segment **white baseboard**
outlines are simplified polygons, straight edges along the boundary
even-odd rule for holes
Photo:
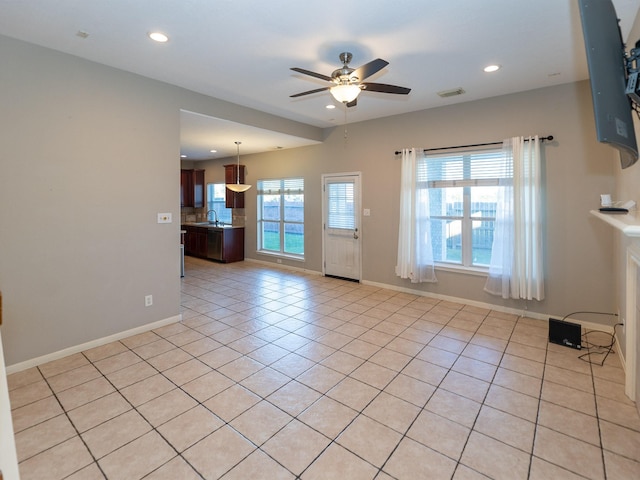
[[[244,261],[248,263],[255,263],[274,268],[278,268],[287,270],[291,270],[307,274],[322,276],[322,272],[315,270],[310,270],[303,267],[299,267],[294,265],[280,264],[265,260],[250,258],[245,258]]]
[[[77,345],[45,355],[12,365],[6,367],[6,373],[7,375],[21,371],[77,353],[107,344],[124,338],[155,329],[181,321],[183,315],[179,314],[159,321],[147,324],[108,336]]]
[[[616,351],[620,360],[622,368],[626,375],[627,368],[625,358],[622,352],[622,348],[620,348],[620,343],[619,339],[617,335],[614,336],[615,342],[614,346],[616,347]]]
[[[534,312],[527,310],[511,308],[488,303],[470,300],[465,298],[439,294],[379,283],[367,281],[360,282],[365,285],[369,285],[410,294],[428,297],[450,302],[463,304],[500,312],[512,314],[528,318],[542,320],[548,322],[549,317],[561,319],[563,317],[551,314]],[[580,324],[583,328],[591,330],[601,331],[609,333],[608,326],[573,318],[568,321]]]
[[[181,321],[183,315],[178,315],[160,321],[138,327],[55,352],[6,367],[6,373],[9,374],[17,372],[93,348],[124,338],[158,328],[163,326]],[[446,295],[439,294],[371,281],[361,280],[361,284],[415,295],[428,297],[455,303],[462,303],[480,308],[507,313],[548,322],[548,317],[562,318],[562,316],[533,312],[526,310],[512,308]],[[289,265],[276,264],[272,262],[246,258],[245,261],[282,269],[291,270],[322,276],[322,272]],[[611,333],[606,325],[598,324],[574,318],[569,320],[580,325],[586,329]],[[624,367],[624,359],[618,347],[619,355]]]
[[[375,282],[367,281],[361,281],[362,284],[386,289],[435,299],[455,303],[459,303],[489,310],[499,311],[504,313],[508,313],[520,316],[525,316],[529,318],[548,319],[548,316],[544,314],[539,314],[534,312],[526,311],[527,315],[523,315],[523,310],[500,306],[483,302],[474,301],[460,297],[457,297],[418,290]]]
[[[563,315],[558,315],[534,312],[528,310],[506,307],[488,303],[470,300],[465,298],[439,294],[398,286],[365,280],[360,280],[361,285],[367,285],[394,291],[422,296],[455,303],[461,303],[472,306],[516,315],[528,318],[541,320],[548,322],[549,317],[562,319]],[[318,275],[322,275],[322,272],[289,265],[277,264],[270,261],[249,258],[245,258],[245,261],[261,264],[267,266],[297,271],[304,273]],[[587,321],[572,317],[567,320],[579,324],[585,329],[605,332],[610,333],[608,326]]]

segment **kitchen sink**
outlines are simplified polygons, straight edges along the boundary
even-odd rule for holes
[[[198,222],[196,223],[192,223],[191,225],[197,226],[219,228],[227,227],[231,227],[231,225],[220,222],[217,224],[210,222]]]

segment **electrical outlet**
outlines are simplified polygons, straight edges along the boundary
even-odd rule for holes
[[[145,306],[148,307],[153,305],[153,296],[151,295],[146,295],[145,298]]]
[[[170,213],[158,213],[157,216],[157,223],[172,223],[172,214]]]

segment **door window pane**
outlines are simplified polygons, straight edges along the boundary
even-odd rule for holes
[[[354,185],[351,181],[347,183],[328,183],[329,190],[328,201],[328,227],[339,229],[355,229],[355,214]]]

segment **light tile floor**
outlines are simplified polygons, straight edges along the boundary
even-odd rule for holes
[[[242,262],[225,266],[187,257],[187,275],[182,282],[182,322],[93,349],[8,376],[22,479],[306,479],[575,479],[640,479],[640,419],[634,405],[623,394],[624,376],[616,353],[608,357],[605,366],[592,365],[577,358],[582,352],[548,343],[546,322],[314,275]],[[607,342],[600,334],[590,333],[587,340],[597,344]]]

